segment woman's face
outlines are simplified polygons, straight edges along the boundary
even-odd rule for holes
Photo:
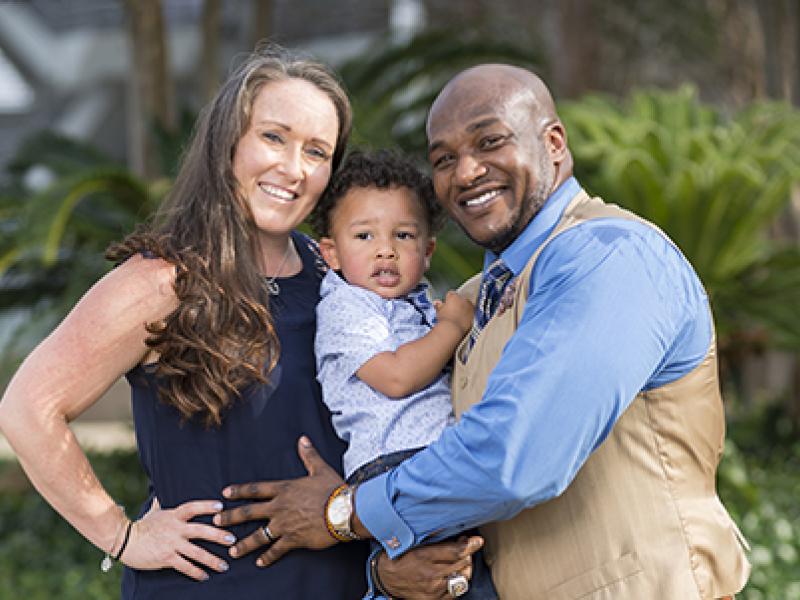
[[[302,79],[291,78],[267,83],[260,90],[254,100],[248,127],[236,146],[233,159],[233,171],[245,200],[249,205],[258,228],[266,237],[284,236],[306,218],[315,205],[330,179],[332,156],[336,145],[338,130],[338,118],[334,105],[327,95],[312,84]]]

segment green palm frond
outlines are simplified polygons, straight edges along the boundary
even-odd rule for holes
[[[145,183],[89,146],[42,132],[23,144],[8,170],[10,177],[0,197],[0,312],[21,309],[31,311],[29,317],[18,325],[5,349],[4,356],[11,362],[26,351],[64,316],[85,290],[110,267],[102,257],[108,244],[122,238],[151,213],[167,188],[164,182]],[[46,169],[53,178],[52,184],[38,191],[27,189],[24,176],[33,167]]]
[[[357,144],[375,146],[396,146],[420,156],[425,154],[424,121],[431,103],[447,81],[464,68],[483,62],[500,61],[529,67],[542,64],[542,52],[535,47],[525,48],[490,38],[476,30],[430,30],[419,34],[404,42],[381,41],[362,55],[342,65],[339,71],[352,99],[354,111],[354,138]]]
[[[13,250],[17,256],[39,255],[41,266],[50,267],[55,263],[65,247],[81,248],[100,253],[108,243],[123,236],[152,211],[157,202],[144,183],[122,168],[105,167],[62,178],[40,193],[20,199],[17,212],[5,220],[12,232],[3,246],[11,246],[4,256]],[[5,269],[0,270],[0,276],[14,263],[5,259]]]
[[[685,86],[675,91],[637,91],[625,102],[597,96],[563,104],[559,109],[568,131],[579,178],[590,191],[622,205],[662,227],[678,245],[697,270],[709,292],[722,336],[752,322],[766,328],[772,338],[784,345],[800,350],[800,314],[795,308],[800,300],[800,267],[796,251],[770,238],[768,229],[785,210],[793,187],[800,184],[800,112],[782,103],[758,103],[730,118],[699,101],[693,87]]]

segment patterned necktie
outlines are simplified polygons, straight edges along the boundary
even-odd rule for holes
[[[472,328],[470,332],[470,338],[463,358],[465,362],[482,329],[490,319],[497,309],[506,287],[514,275],[510,268],[499,258],[492,262],[484,273],[475,309],[475,316]]]

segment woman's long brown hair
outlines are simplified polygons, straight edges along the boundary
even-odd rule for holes
[[[160,355],[156,366],[160,399],[176,408],[185,419],[199,419],[208,426],[221,424],[225,410],[249,383],[266,382],[269,373],[276,364],[280,348],[269,311],[264,279],[258,268],[256,224],[232,171],[235,147],[248,128],[254,99],[266,83],[291,78],[303,79],[313,84],[330,98],[338,115],[338,136],[332,160],[332,173],[341,161],[351,129],[351,108],[346,94],[334,74],[321,63],[295,55],[273,43],[258,47],[224,84],[213,101],[200,115],[172,190],[150,224],[108,248],[106,257],[118,263],[139,252],[160,257],[176,266],[174,289],[180,305],[162,321],[147,324],[147,345]]]

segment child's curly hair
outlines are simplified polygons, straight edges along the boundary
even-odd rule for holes
[[[331,236],[331,216],[339,201],[351,188],[370,188],[385,189],[401,187],[407,188],[413,192],[423,208],[430,235],[435,235],[445,223],[446,215],[440,204],[436,200],[431,179],[413,159],[396,151],[385,149],[374,151],[354,150],[349,154],[318,203],[311,217],[311,225],[319,236],[326,237]]]

